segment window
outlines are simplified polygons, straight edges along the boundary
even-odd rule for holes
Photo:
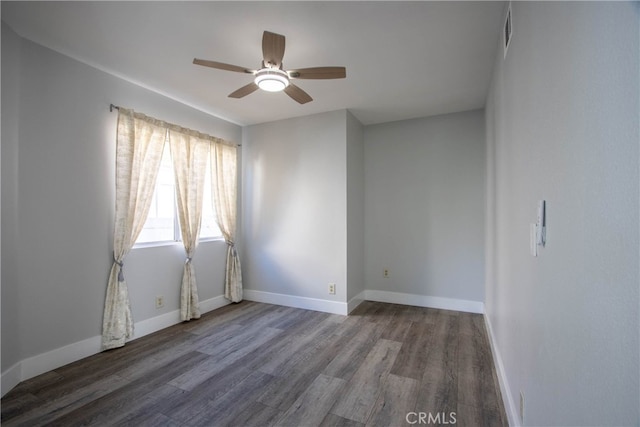
[[[177,213],[175,181],[169,144],[166,143],[164,149],[156,183],[156,186],[147,218],[144,227],[136,241],[136,245],[141,244],[165,242],[176,242],[181,241],[180,227]],[[205,240],[221,237],[221,232],[217,224],[211,193],[211,175],[210,164],[208,164],[205,180],[201,226],[199,240]]]
[[[218,226],[214,206],[214,202],[212,199],[211,162],[208,161],[205,179],[202,214],[200,234],[200,240],[214,238],[221,238],[222,234]]]

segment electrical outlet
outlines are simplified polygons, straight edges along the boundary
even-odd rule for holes
[[[157,295],[155,301],[156,309],[164,308],[164,297],[161,295],[158,296]]]
[[[389,269],[384,269],[383,272],[383,276],[384,278],[388,278],[390,274]]]
[[[336,285],[333,283],[329,283],[328,286],[328,293],[332,295],[335,295],[336,293]]]
[[[520,394],[520,403],[519,401],[520,418],[521,424],[524,424],[524,410],[525,404],[524,397],[524,393],[521,389]]]

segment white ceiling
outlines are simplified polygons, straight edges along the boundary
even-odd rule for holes
[[[504,2],[380,2],[374,1],[308,2],[13,2],[2,1],[2,19],[21,36],[103,70],[240,125],[246,125],[348,108],[364,125],[483,108],[486,97],[500,33]],[[346,66],[348,78],[337,80],[298,80],[294,82],[315,99],[301,106],[284,94],[258,91],[240,100],[228,98],[228,94],[251,81],[250,75],[206,68],[191,64],[194,57],[218,61],[255,69],[260,67],[262,34],[264,30],[286,35],[285,69],[319,66]]]

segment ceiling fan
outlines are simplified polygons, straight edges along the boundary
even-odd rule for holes
[[[199,65],[224,70],[251,74],[255,76],[254,81],[227,95],[232,98],[241,98],[250,94],[259,89],[272,92],[284,91],[289,96],[300,104],[304,104],[313,100],[310,95],[289,80],[296,79],[337,79],[346,77],[346,68],[334,66],[305,68],[292,70],[284,70],[282,64],[285,48],[285,36],[266,31],[264,30],[262,42],[263,59],[260,69],[254,70],[239,66],[195,58],[192,63]]]

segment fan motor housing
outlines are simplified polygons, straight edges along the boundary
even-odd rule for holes
[[[284,71],[280,69],[270,68],[264,68],[257,71],[254,82],[262,89],[271,92],[276,92],[284,90],[289,84],[289,75]]]

